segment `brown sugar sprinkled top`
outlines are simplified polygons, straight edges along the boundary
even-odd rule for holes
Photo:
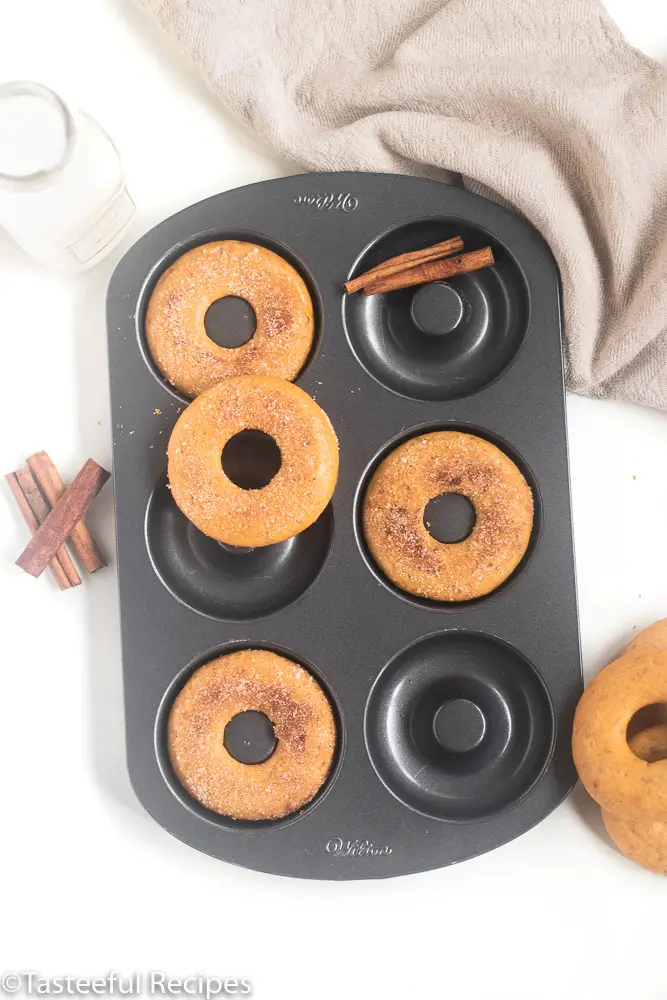
[[[236,819],[256,820],[281,818],[299,809],[314,797],[330,773],[336,749],[336,729],[332,708],[321,687],[310,673],[296,663],[271,651],[245,649],[221,656],[195,671],[176,698],[169,717],[168,730],[169,755],[176,775],[190,794],[209,809]],[[227,723],[238,714],[249,710],[263,712],[273,723],[277,745],[271,756],[261,764],[243,764],[230,755],[224,745],[224,733]]]
[[[311,351],[314,334],[314,318],[312,300],[300,275],[284,258],[261,246],[241,241],[229,240],[207,243],[182,255],[160,277],[150,298],[146,319],[146,335],[149,348],[158,367],[169,382],[189,396],[195,396],[224,378],[247,374],[266,374],[292,380],[299,374]],[[227,296],[237,296],[251,304],[256,316],[256,330],[248,342],[236,348],[221,347],[208,337],[205,326],[206,312],[212,303]]]
[[[438,431],[412,438],[389,454],[376,469],[365,496],[363,511],[364,532],[371,554],[385,574],[400,588],[415,595],[441,601],[465,601],[491,592],[513,572],[525,554],[533,528],[533,500],[531,491],[520,471],[507,455],[491,443],[474,435],[452,431]],[[424,524],[424,511],[429,501],[447,491],[467,496],[475,508],[476,522],[470,535],[460,543],[440,542],[431,536]]]

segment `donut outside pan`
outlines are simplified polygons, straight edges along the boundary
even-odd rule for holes
[[[660,719],[654,719],[636,731],[628,735],[628,743],[635,754],[645,761],[652,762],[667,757],[667,704],[661,713],[653,713],[660,715]],[[643,630],[625,647],[623,653],[640,653],[667,650],[667,619],[663,619],[654,623]]]
[[[638,822],[620,818],[603,809],[602,814],[604,823],[610,838],[625,857],[648,870],[658,874],[667,875],[667,822],[656,821]]]
[[[530,488],[516,464],[495,445],[478,436],[458,431],[436,431],[413,437],[390,453],[378,466],[367,489],[363,505],[363,528],[368,547],[376,562],[390,580],[404,591],[422,597],[443,602],[466,601],[486,595],[503,583],[517,567],[527,550],[533,527],[533,498]],[[440,542],[430,535],[424,523],[425,509],[429,501],[444,493],[457,493],[466,496],[475,508],[476,521],[470,535],[461,542],[453,543]]]
[[[168,381],[189,397],[193,397],[225,378],[248,374],[265,374],[291,380],[299,374],[311,351],[314,335],[313,304],[306,285],[296,270],[283,258],[262,246],[236,240],[209,242],[184,253],[160,277],[149,300],[145,324],[146,340],[155,363]],[[256,330],[248,342],[236,348],[221,347],[208,337],[205,326],[206,312],[213,302],[228,296],[240,297],[251,305],[256,315]]]
[[[623,652],[624,654],[633,653],[641,653],[667,650],[667,619],[662,619],[649,626],[634,637],[632,641],[626,646]]]
[[[638,823],[667,822],[667,759],[650,761],[639,759],[628,743],[628,725],[637,712],[649,705],[667,703],[667,651],[625,654],[605,668],[595,677],[582,696],[575,714],[572,746],[575,765],[583,784],[591,796],[607,811],[623,819]]]
[[[185,516],[204,534],[226,544],[254,547],[276,543],[294,536],[316,521],[331,499],[338,474],[338,446],[336,436],[328,417],[309,395],[294,384],[275,377],[256,375],[226,379],[200,395],[184,411],[176,422],[168,444],[168,476],[174,500]],[[221,456],[226,443],[236,434],[249,429],[261,431],[273,438],[280,450],[281,462],[279,470],[267,485],[259,489],[243,489],[231,481],[223,470]]]
[[[235,819],[254,820],[280,819],[300,809],[316,795],[330,773],[336,749],[336,725],[329,700],[313,675],[292,660],[265,649],[245,649],[222,655],[196,670],[175,698],[168,720],[168,750],[174,772],[190,795],[210,810]],[[242,764],[228,752],[224,744],[225,728],[232,718],[245,711],[262,712],[272,721],[277,744],[271,756],[262,763]]]

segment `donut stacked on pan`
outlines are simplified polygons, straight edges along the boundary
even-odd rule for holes
[[[238,240],[208,242],[181,255],[160,277],[151,296],[146,315],[146,340],[156,363],[169,382],[194,400],[175,424],[168,447],[168,477],[175,502],[189,520],[207,536],[233,546],[264,546],[287,540],[314,523],[330,502],[338,474],[338,443],[327,415],[304,391],[290,382],[299,375],[312,348],[314,333],[313,304],[303,279],[286,260],[264,247]],[[263,488],[243,488],[231,480],[223,468],[220,455],[231,438],[247,430],[265,433],[278,445],[281,461],[279,470]],[[221,347],[207,336],[205,317],[213,303],[229,296],[244,299],[254,310],[257,328],[249,341],[237,348]]]
[[[168,475],[174,500],[188,519],[206,535],[228,545],[258,547],[285,541],[304,530],[317,520],[328,504],[334,491],[338,469],[338,446],[334,430],[325,412],[299,387],[282,379],[264,375],[247,375],[225,379],[203,393],[186,408],[174,426],[168,446]],[[281,466],[265,487],[246,489],[236,484],[225,472],[221,456],[226,445],[236,435],[248,430],[264,432],[279,446]]]
[[[603,819],[609,835],[624,855],[641,866],[660,874],[667,874],[667,618],[639,634],[626,648],[621,657],[600,672],[585,691],[576,710],[573,734],[573,756],[582,783],[602,808]]]

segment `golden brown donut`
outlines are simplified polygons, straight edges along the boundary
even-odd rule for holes
[[[667,649],[667,619],[662,619],[643,630],[625,647],[623,654],[632,653],[640,653],[658,651]]]
[[[223,655],[196,670],[174,700],[168,720],[168,751],[176,776],[190,794],[211,811],[237,819],[252,820],[279,819],[298,810],[314,797],[330,773],[336,746],[336,729],[331,706],[321,687],[309,672],[294,662],[271,651],[260,649],[245,649]],[[263,712],[273,724],[277,745],[271,756],[263,763],[245,764],[235,759],[223,745],[226,724],[238,714],[249,710]]]
[[[667,704],[662,711],[653,711],[638,730],[628,735],[628,742],[635,755],[648,762],[653,762],[667,757]],[[662,619],[643,630],[625,647],[623,654],[667,650],[667,619]]]
[[[262,246],[235,240],[226,240],[204,244],[183,254],[159,278],[148,303],[145,327],[148,347],[158,367],[168,381],[188,396],[193,397],[225,378],[246,374],[265,374],[292,380],[299,374],[311,350],[314,333],[313,304],[302,278],[286,260]],[[221,347],[208,337],[204,323],[206,312],[212,303],[227,296],[237,296],[251,304],[256,316],[256,330],[248,342],[236,348]]]
[[[202,394],[187,407],[176,422],[168,444],[168,477],[174,499],[181,510],[203,533],[224,543],[237,546],[264,546],[285,540],[301,532],[317,519],[327,506],[335,488],[338,469],[338,446],[335,433],[326,414],[302,389],[292,383],[271,376],[253,375],[224,380]],[[225,445],[235,434],[248,429],[261,430],[275,440],[281,452],[281,467],[265,488],[243,489],[232,482],[222,468],[221,455]]]
[[[533,500],[531,491],[520,471],[505,453],[489,442],[475,435],[454,431],[437,431],[416,436],[395,449],[378,466],[366,492],[363,508],[363,529],[370,552],[387,577],[403,590],[419,596],[441,601],[464,601],[490,593],[511,575],[524,555],[530,540],[533,523]],[[431,537],[424,524],[425,507],[431,499],[448,492],[466,495],[475,508],[476,522],[470,536],[458,543],[443,543]]]
[[[638,711],[649,705],[667,703],[667,650],[649,653],[636,653],[624,655],[605,668],[595,677],[582,696],[575,713],[572,746],[575,764],[582,782],[591,796],[607,811],[631,822],[644,823],[667,820],[667,760],[663,759],[650,763],[638,757],[627,742],[628,725]]]
[[[625,857],[648,870],[658,874],[667,875],[667,822],[635,822],[622,819],[604,810],[602,812],[604,824],[611,839]]]

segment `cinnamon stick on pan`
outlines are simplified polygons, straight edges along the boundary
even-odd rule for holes
[[[57,505],[49,514],[32,538],[17,561],[17,565],[33,576],[38,577],[46,567],[80,520],[94,498],[99,492],[111,475],[93,460],[89,459],[66,490]]]
[[[374,279],[396,273],[428,261],[440,259],[460,252],[463,248],[463,240],[457,236],[445,241],[420,250],[408,252],[389,259],[355,278],[345,283],[344,287],[348,293],[352,293],[363,288]]]
[[[65,485],[55,465],[45,451],[40,451],[27,459],[28,466],[44,495],[53,508],[65,492]],[[85,523],[81,520],[74,527],[69,537],[69,543],[75,555],[85,570],[89,573],[93,573],[99,569],[105,567],[106,563]]]
[[[365,295],[370,295],[392,291],[398,289],[445,279],[456,275],[478,270],[495,263],[492,250],[489,246],[480,250],[457,256],[425,263],[403,270],[398,273],[386,276],[380,275],[363,288]]]
[[[42,496],[41,500],[44,505],[44,517],[38,517],[26,496],[18,478],[19,473],[26,473],[32,479],[28,469],[6,475],[6,480],[21,513],[32,534],[38,530],[40,524],[48,514],[48,509]],[[66,550],[61,549],[49,563],[49,568],[60,590],[66,590],[81,583],[81,580]],[[70,573],[66,569],[68,560],[71,567]],[[37,494],[39,492],[33,479],[33,485]],[[65,558],[61,561],[63,550]]]

